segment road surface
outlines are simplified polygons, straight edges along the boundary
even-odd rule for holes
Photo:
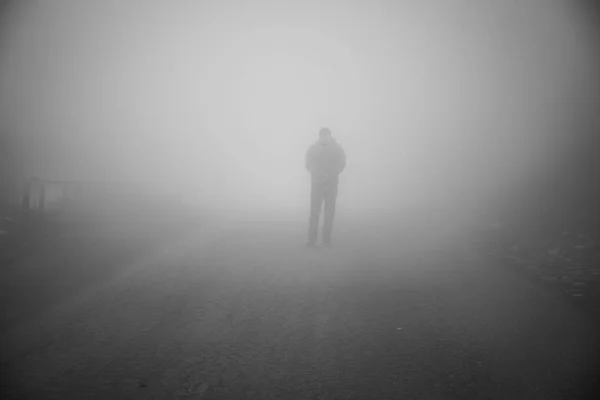
[[[313,250],[303,247],[305,228],[302,220],[255,218],[203,226],[175,244],[148,254],[107,284],[88,291],[35,320],[13,329],[4,340],[4,388],[9,398],[36,399],[358,399],[576,399],[589,394],[597,348],[597,327],[587,316],[519,276],[478,256],[462,238],[461,232],[440,222],[409,220],[385,224],[338,221],[334,248]]]

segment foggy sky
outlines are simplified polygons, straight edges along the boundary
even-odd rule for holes
[[[3,37],[1,76],[2,123],[15,139],[11,144],[25,174],[52,180],[138,180],[158,190],[184,190],[203,202],[225,206],[297,208],[308,205],[308,175],[304,168],[304,154],[322,126],[329,126],[346,151],[349,164],[341,179],[339,204],[342,209],[411,206],[452,206],[480,202],[496,189],[534,174],[540,174],[556,161],[567,140],[568,105],[577,97],[579,104],[589,104],[597,88],[591,85],[597,65],[590,50],[591,40],[577,13],[563,2],[546,0],[496,1],[390,1],[338,2],[178,1],[102,1],[55,0],[30,2],[14,7]]]

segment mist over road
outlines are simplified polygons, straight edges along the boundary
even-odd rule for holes
[[[471,249],[466,228],[486,213],[494,220],[499,257],[516,256],[531,270],[551,272],[553,280],[588,288],[583,271],[593,272],[598,250],[598,153],[600,66],[596,24],[578,2],[556,0],[504,1],[445,0],[276,2],[256,1],[242,7],[239,1],[102,1],[59,0],[30,2],[8,1],[0,10],[0,246],[1,278],[28,285],[0,290],[6,325],[1,334],[4,386],[16,399],[170,399],[186,395],[200,399],[573,399],[583,396],[596,364],[598,328],[590,317]],[[311,183],[304,156],[326,126],[347,156],[347,166],[340,175],[332,249],[306,249]],[[82,229],[60,233],[49,227],[45,251],[32,251],[21,261],[7,244],[16,237],[12,228],[51,216]],[[202,210],[212,220],[185,220],[187,209]],[[556,246],[573,236],[567,253]]]
[[[357,219],[339,222],[334,249],[304,249],[305,221],[273,214],[270,219],[233,217],[197,229],[175,244],[159,249],[106,285],[39,320],[16,329],[9,340],[14,358],[6,365],[13,398],[173,399],[186,393],[201,399],[329,398],[334,399],[451,399],[455,398],[524,399],[574,399],[585,390],[597,345],[595,327],[592,321],[551,294],[490,263],[471,251],[459,228],[442,219],[416,215],[369,224]]]

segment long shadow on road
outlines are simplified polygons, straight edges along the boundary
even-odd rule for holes
[[[597,346],[595,325],[583,314],[517,276],[495,268],[469,251],[458,233],[418,222],[373,230],[359,224],[340,224],[334,248],[313,250],[302,247],[303,229],[292,223],[236,223],[200,230],[167,248],[151,260],[78,305],[54,317],[54,326],[21,347],[28,350],[6,365],[14,398],[172,399],[181,396],[199,399],[401,399],[543,399],[582,398]]]

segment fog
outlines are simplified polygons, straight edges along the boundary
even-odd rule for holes
[[[308,210],[309,176],[304,167],[304,154],[322,126],[328,126],[347,153],[348,164],[340,179],[339,212],[367,212],[413,208],[471,209],[484,207],[491,199],[532,176],[547,174],[572,139],[572,104],[588,107],[598,89],[591,35],[576,9],[557,1],[429,1],[309,2],[153,1],[54,1],[14,2],[4,18],[0,83],[3,131],[19,174],[49,180],[115,180],[135,183],[157,192],[179,193],[195,205],[242,210],[285,210],[302,214]]]

